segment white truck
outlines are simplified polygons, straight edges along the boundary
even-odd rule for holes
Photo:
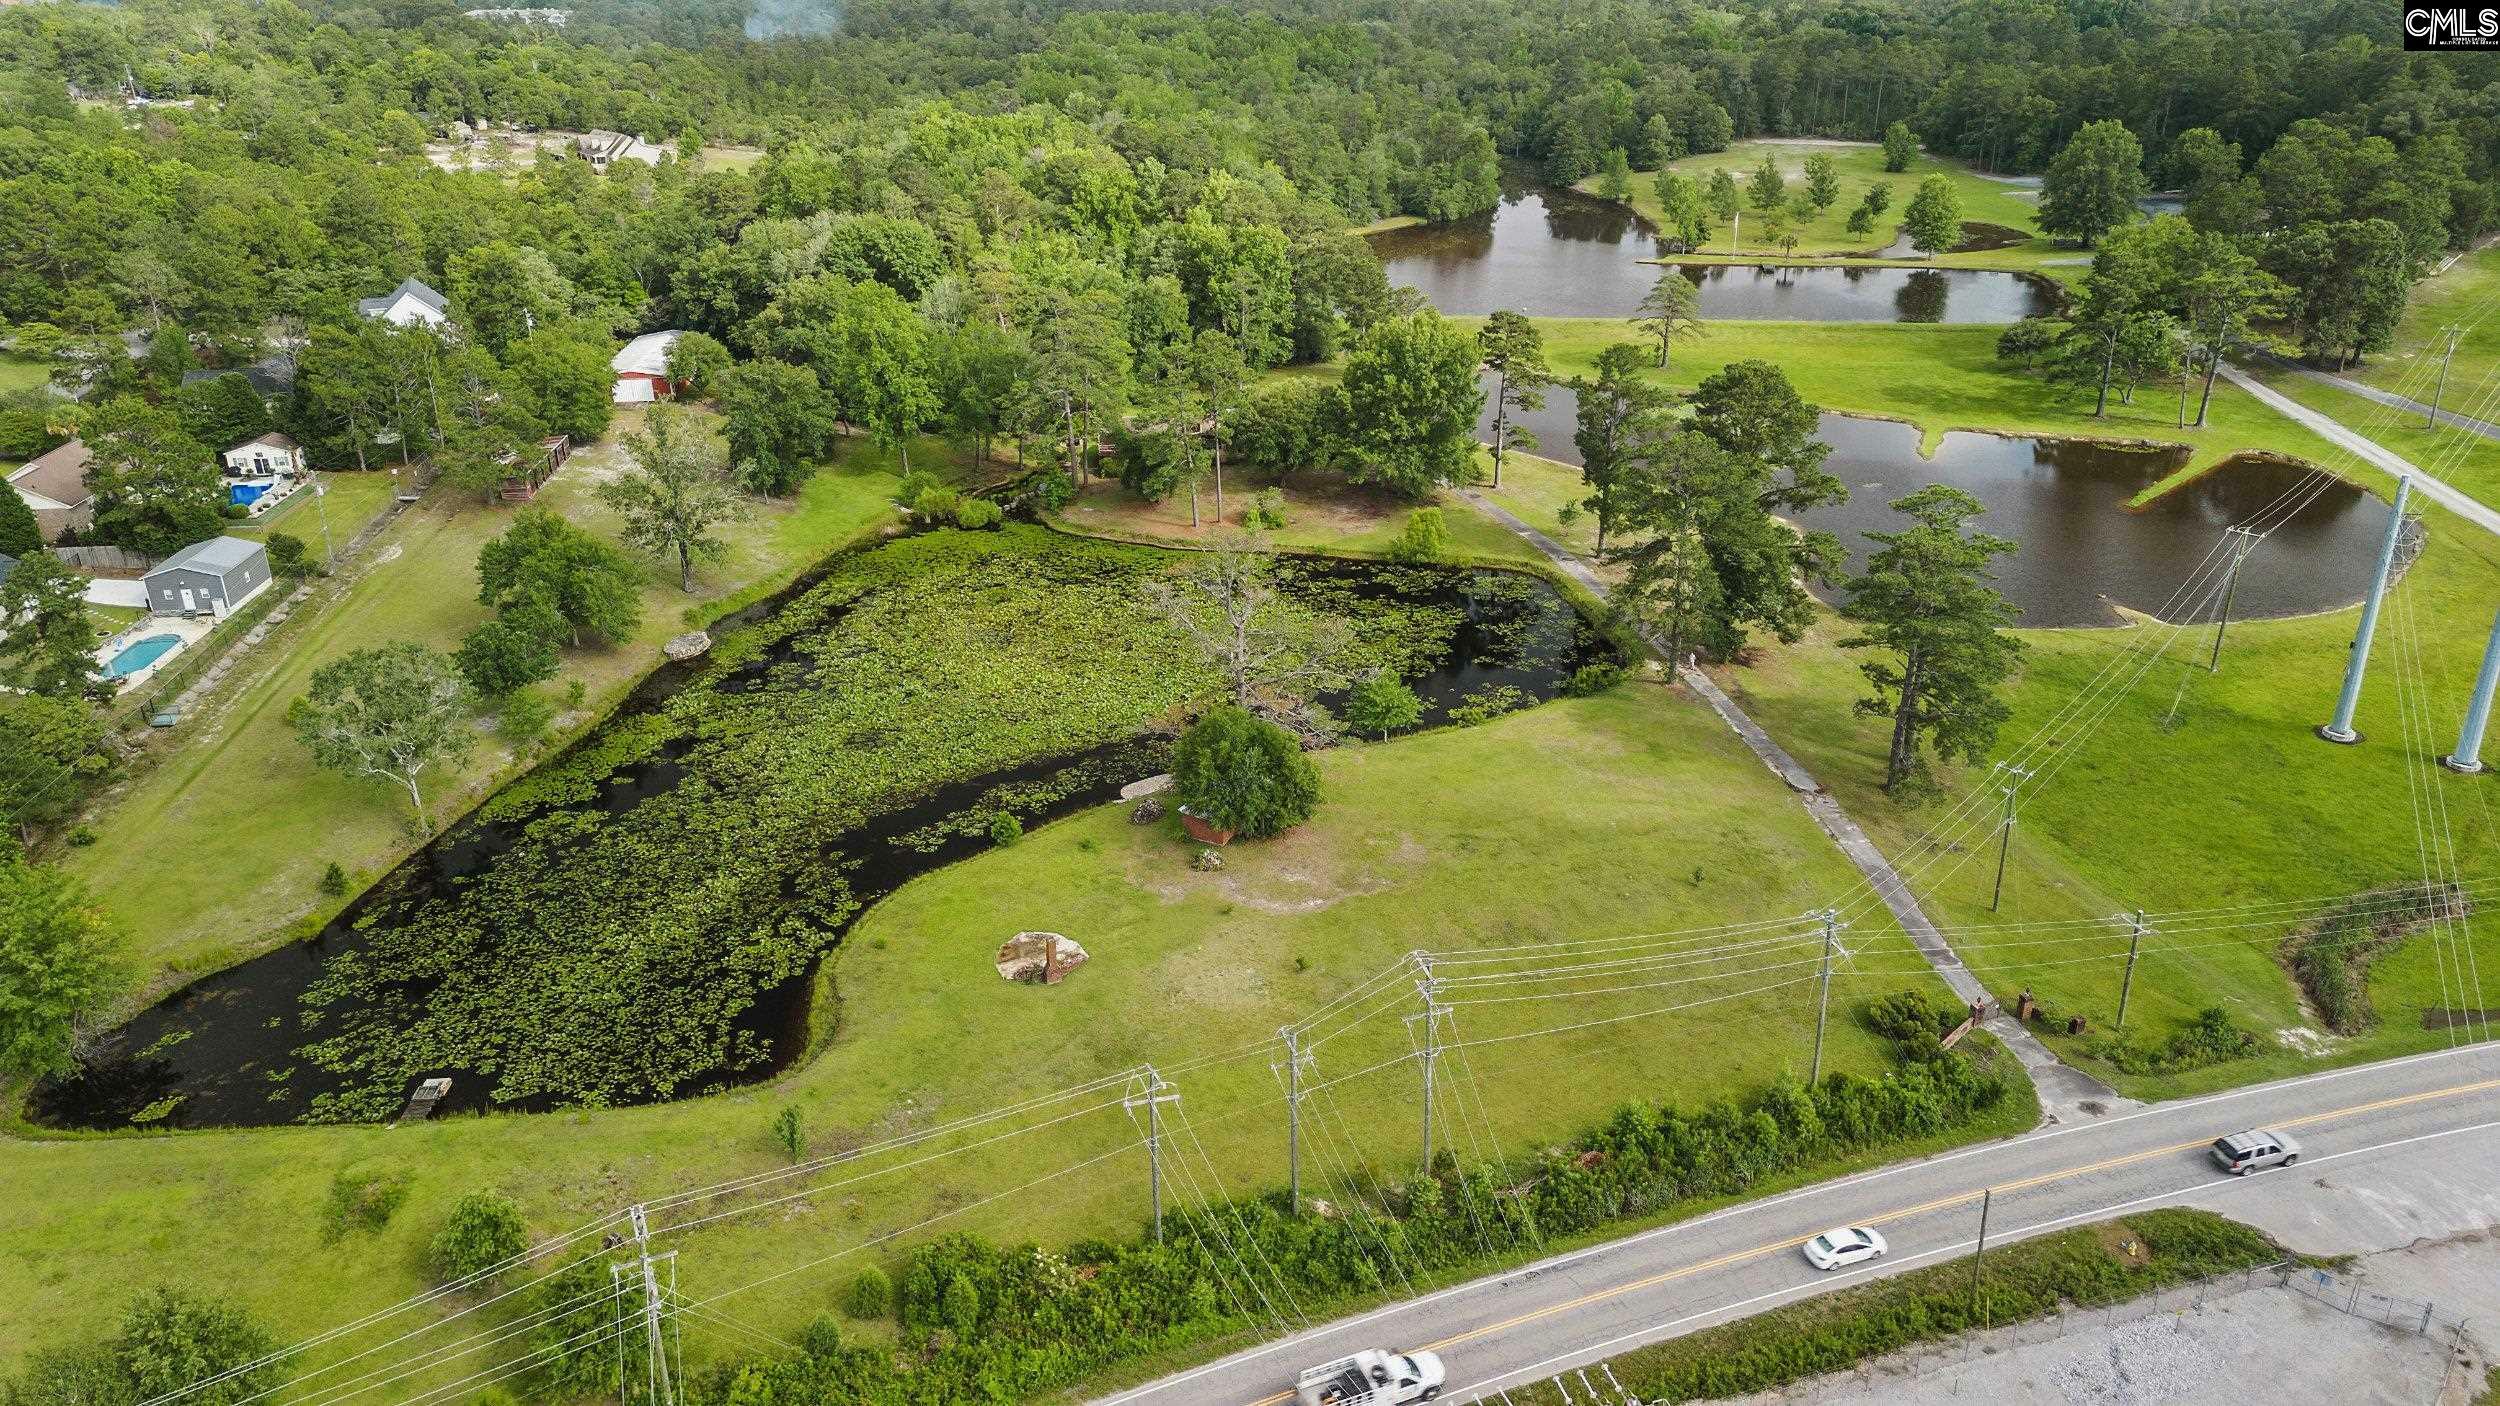
[[[1355,1354],[1305,1370],[1296,1380],[1296,1406],[1399,1406],[1436,1399],[1445,1383],[1445,1369],[1438,1356],[1429,1352],[1402,1354],[1368,1348]]]

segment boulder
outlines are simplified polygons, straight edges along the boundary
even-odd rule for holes
[[[713,647],[713,641],[706,631],[696,630],[673,637],[664,644],[663,652],[671,662],[684,662],[703,656]]]

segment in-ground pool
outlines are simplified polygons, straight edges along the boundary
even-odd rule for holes
[[[178,635],[160,634],[146,637],[123,648],[106,666],[105,673],[108,678],[121,679],[147,669],[183,643]]]

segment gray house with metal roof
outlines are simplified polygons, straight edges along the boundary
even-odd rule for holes
[[[223,535],[185,548],[158,564],[142,577],[151,611],[159,615],[229,614],[270,586],[272,574],[265,550],[259,542]]]

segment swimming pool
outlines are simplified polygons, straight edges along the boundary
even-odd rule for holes
[[[181,645],[181,637],[171,634],[161,634],[143,638],[124,648],[107,665],[105,673],[108,678],[120,679],[144,670]]]

